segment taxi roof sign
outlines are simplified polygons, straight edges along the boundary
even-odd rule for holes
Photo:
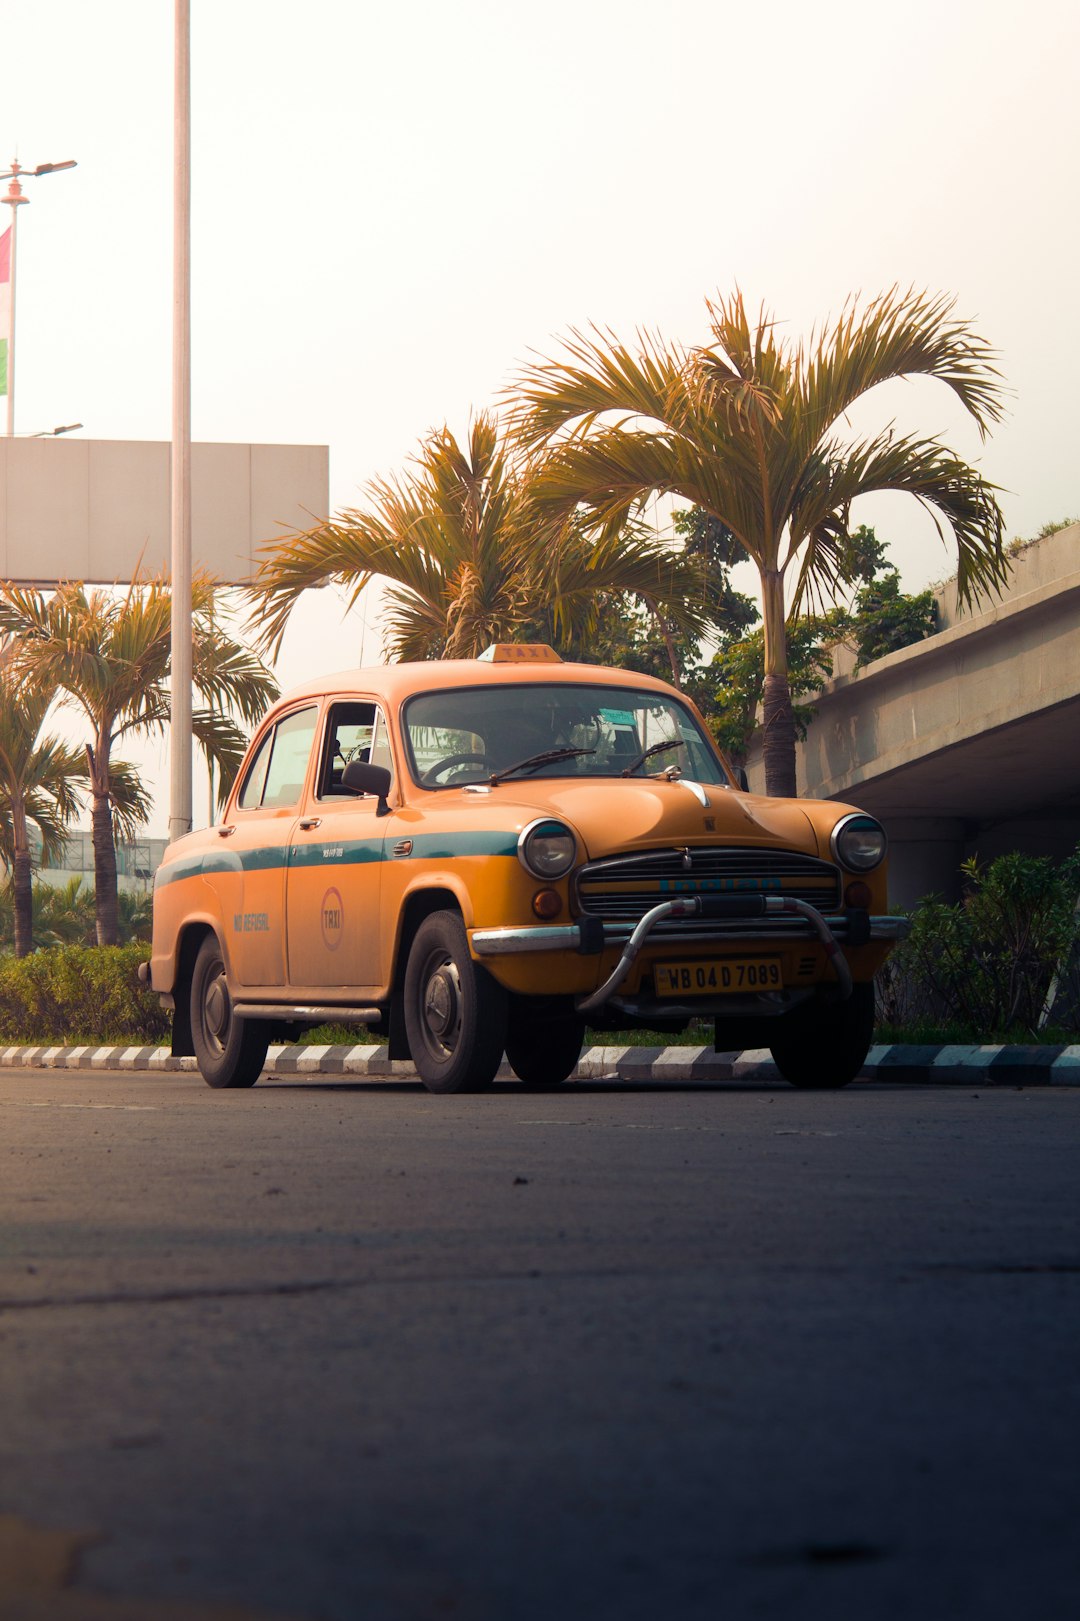
[[[490,646],[477,656],[479,660],[494,663],[513,663],[562,662],[560,655],[548,644],[528,643],[497,643]]]

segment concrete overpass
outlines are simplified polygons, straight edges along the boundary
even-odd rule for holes
[[[840,648],[797,761],[801,794],[849,801],[881,818],[891,834],[893,899],[903,906],[931,890],[953,897],[958,891],[957,868],[973,852],[985,858],[1012,849],[1063,857],[1080,842],[1080,524],[1074,524],[1032,544],[1017,557],[1011,581],[1000,601],[961,614],[953,581],[938,591],[939,632],[923,642],[890,655],[855,673],[853,652]],[[760,752],[753,749],[747,767],[752,788],[764,788]]]

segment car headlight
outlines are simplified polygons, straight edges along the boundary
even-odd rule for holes
[[[556,879],[565,875],[573,865],[576,853],[576,840],[573,833],[562,823],[548,818],[531,822],[522,832],[518,841],[518,857],[527,872],[533,877],[543,879]]]
[[[834,860],[850,871],[865,873],[877,867],[884,859],[887,849],[887,838],[884,828],[877,820],[867,814],[851,814],[841,819],[833,829],[830,840],[830,847]]]

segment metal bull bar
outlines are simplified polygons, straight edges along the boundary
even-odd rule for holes
[[[849,967],[840,947],[820,912],[808,903],[798,899],[773,895],[751,894],[746,896],[698,894],[659,903],[644,914],[633,931],[612,974],[596,991],[576,1004],[578,1012],[588,1014],[603,1006],[622,985],[654,926],[667,917],[694,917],[735,919],[796,914],[808,920],[821,941],[837,976],[842,998],[851,996],[852,980]]]

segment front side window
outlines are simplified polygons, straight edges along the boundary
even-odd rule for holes
[[[385,719],[377,705],[371,702],[349,701],[334,704],[330,707],[319,776],[318,799],[342,797],[354,800],[358,797],[342,787],[341,780],[345,766],[354,761],[372,763],[393,770]]]
[[[409,700],[403,715],[412,773],[422,786],[440,788],[487,780],[504,772],[523,778],[644,776],[677,769],[682,775],[705,784],[730,785],[714,747],[694,716],[675,697],[644,690],[562,683],[527,685],[514,683],[503,688],[486,687],[426,693]]]
[[[238,803],[241,809],[282,808],[298,804],[301,797],[317,723],[317,708],[307,708],[286,716],[274,726],[261,743],[243,784]]]

